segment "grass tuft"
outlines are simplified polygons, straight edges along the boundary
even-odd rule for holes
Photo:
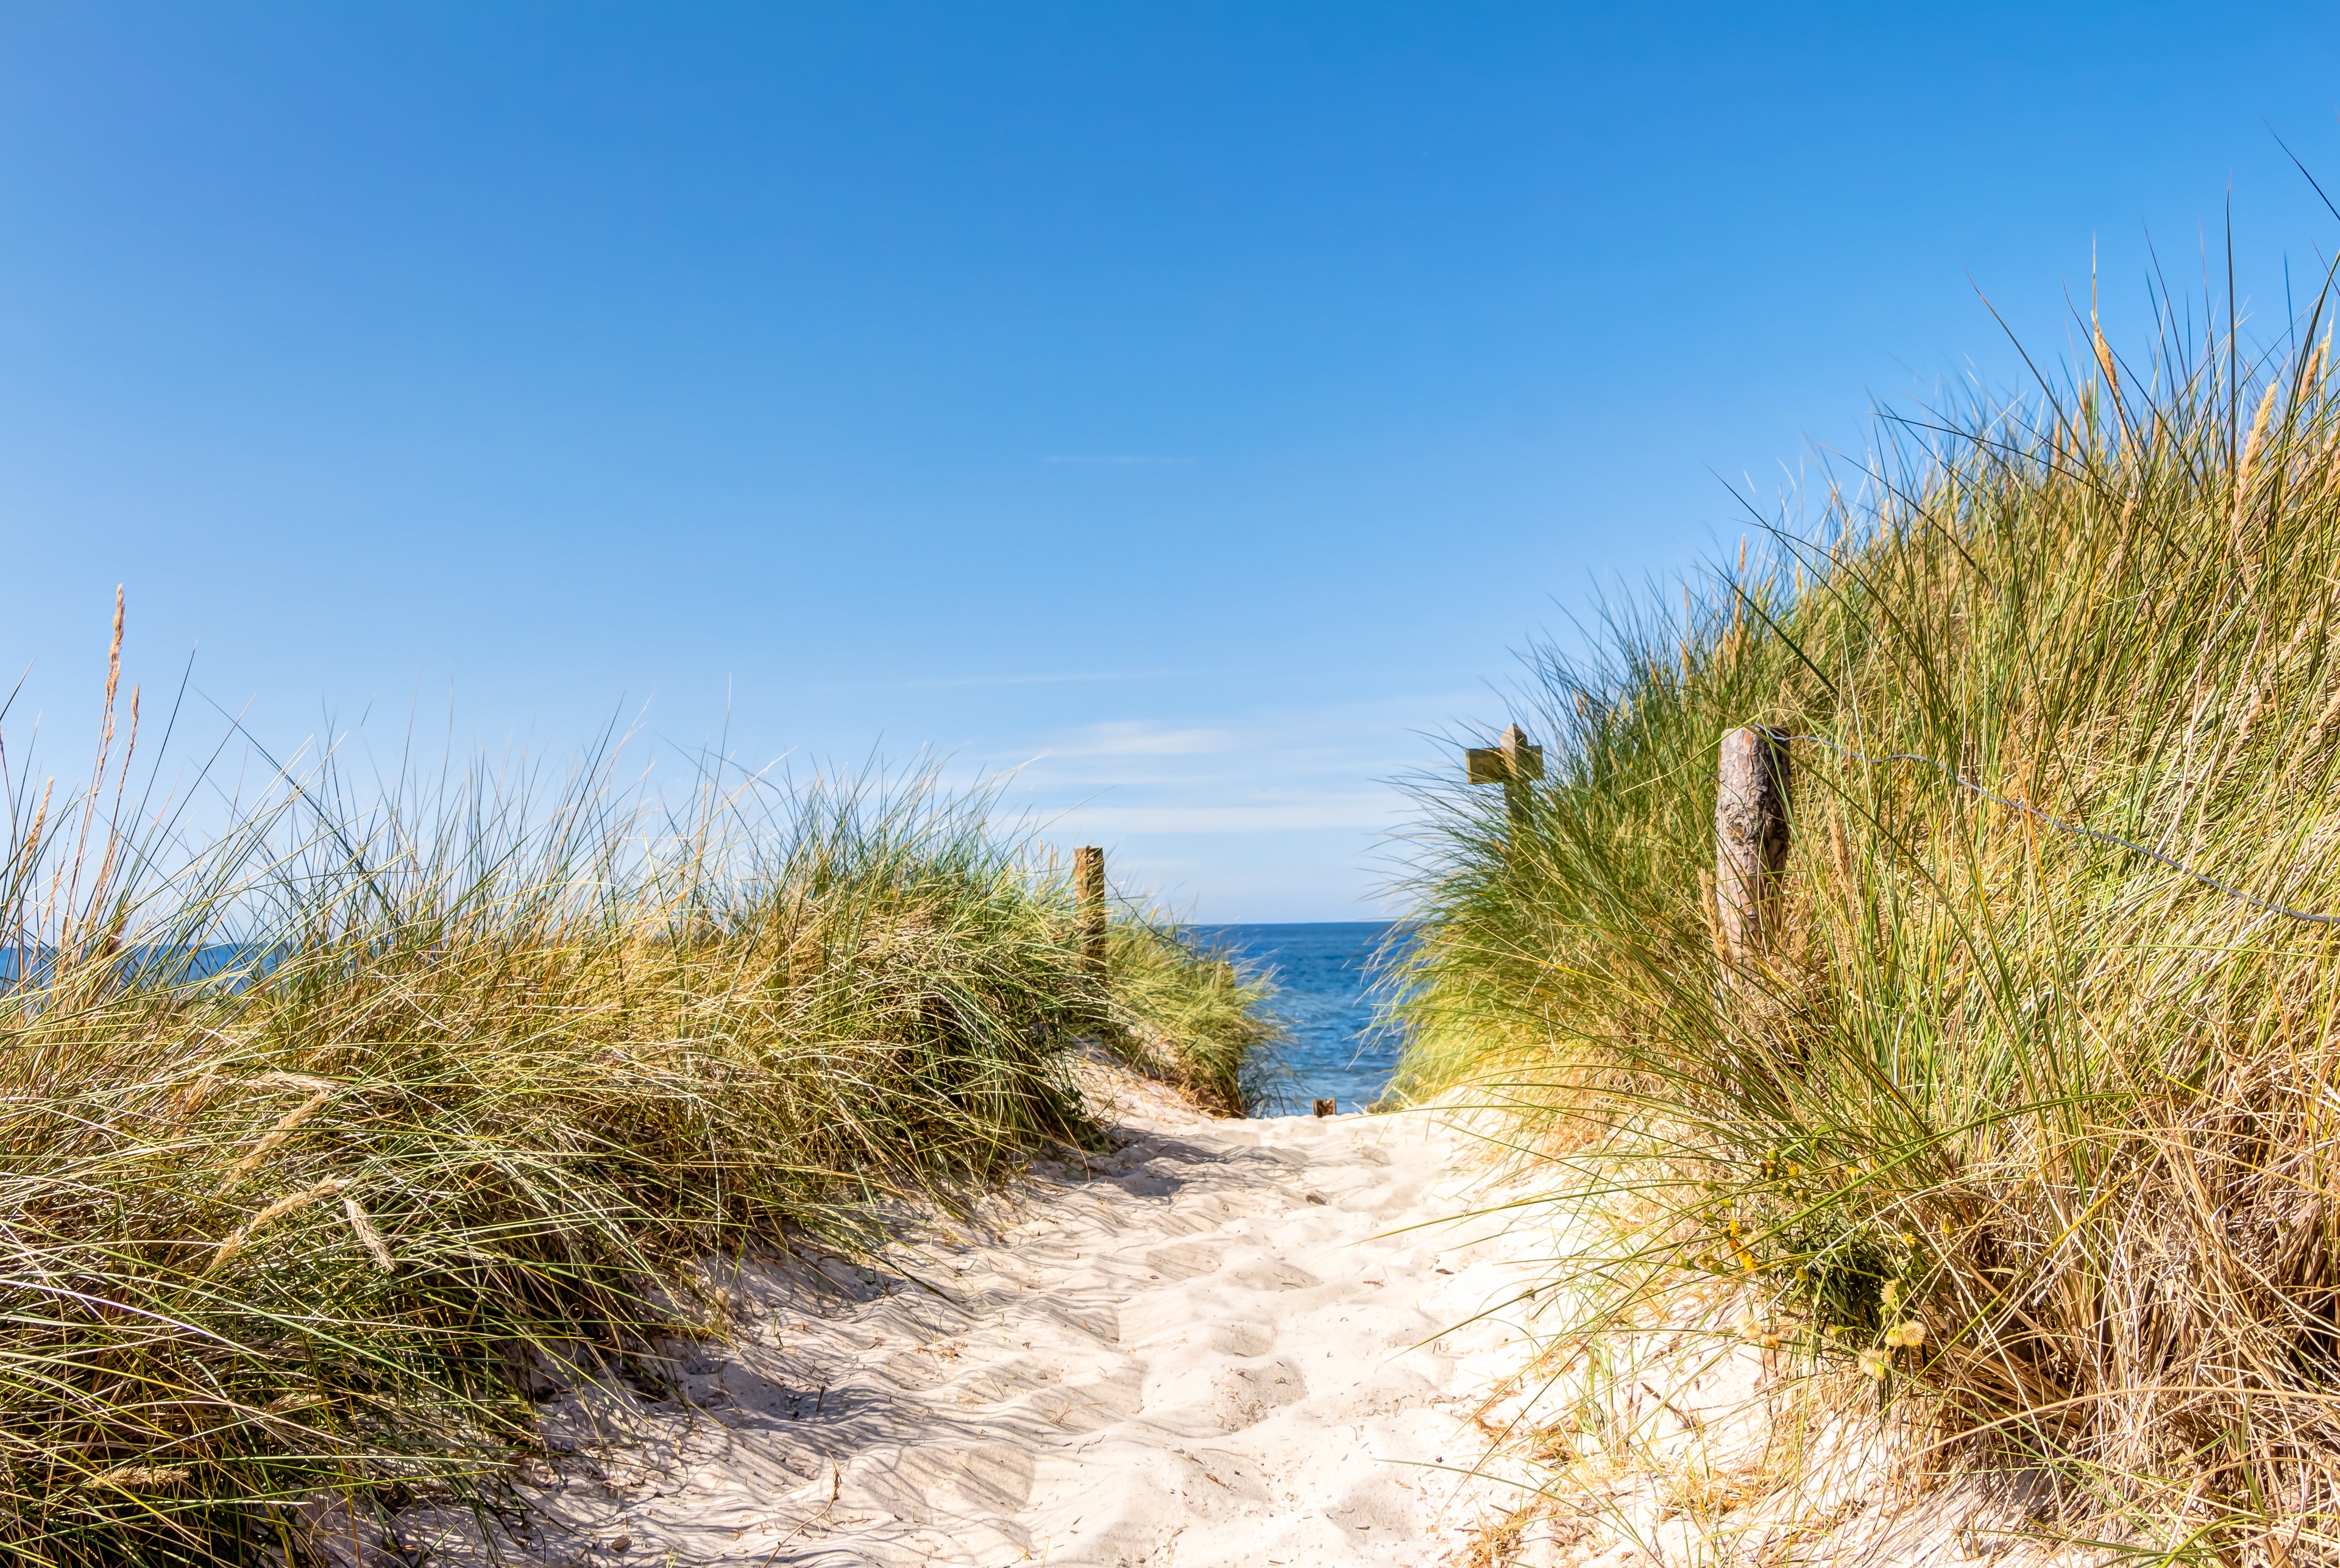
[[[79,790],[10,774],[0,902],[0,1557],[31,1565],[318,1561],[312,1522],[438,1500],[500,1509],[509,1462],[537,1444],[527,1371],[538,1351],[588,1355],[621,1376],[661,1334],[691,1329],[696,1261],[752,1248],[868,1245],[897,1201],[959,1206],[1046,1141],[1088,1135],[1066,1051],[1079,1037],[1143,1035],[1152,1065],[1238,1113],[1262,996],[1138,915],[1117,920],[1104,976],[1082,961],[1070,882],[1031,840],[992,827],[990,797],[947,793],[931,773],[803,785],[709,779],[679,814],[617,787],[612,755],[560,781],[477,776],[425,788],[408,777],[376,799],[331,763],[227,809],[223,829],[200,838],[131,775],[137,694],[117,737],[120,620],[104,749]]]
[[[1414,1036],[1403,1070],[1412,1095],[1468,1091],[1506,1109],[1528,1157],[1555,1161],[1554,1180],[1639,1205],[1628,1244],[1581,1266],[1611,1282],[1611,1323],[1644,1321],[1655,1295],[1729,1287],[1810,1366],[1866,1375],[1938,1443],[1937,1455],[2054,1475],[2073,1530],[2213,1562],[2340,1558],[2340,931],[2264,907],[2340,914],[2340,422],[2320,303],[2269,353],[2183,335],[2174,310],[2148,362],[2121,365],[2097,338],[2092,363],[2025,403],[1884,423],[1875,471],[1825,496],[1823,524],[1692,583],[1679,613],[1661,602],[1616,610],[1587,657],[1539,652],[1530,670],[1551,766],[1516,829],[1491,791],[1425,785],[1416,885],[1422,917],[1399,1006]],[[1793,838],[1771,946],[1741,973],[1725,972],[1712,906],[1714,780],[1720,732],[1752,722],[1827,740],[1794,746]],[[2133,840],[2261,901],[2229,896],[2139,854],[1987,801],[1930,766],[1865,760],[1911,752],[2048,816]]]
[[[1241,970],[1229,952],[1202,946],[1161,920],[1138,913],[1109,928],[1107,965],[1112,978],[1113,1017],[1103,1037],[1110,1049],[1140,1071],[1175,1086],[1202,1108],[1222,1116],[1246,1115],[1273,1096],[1281,1080],[1270,1047],[1281,1029],[1269,1006],[1274,986],[1258,975]]]

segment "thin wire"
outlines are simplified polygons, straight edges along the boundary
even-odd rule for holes
[[[2252,895],[2142,845],[2086,826],[2056,819],[2024,802],[1996,793],[1962,776],[1938,759],[1919,754],[1902,753],[1873,758],[1820,735],[1782,736],[1787,742],[1810,741],[1865,763],[1916,762],[1934,768],[1957,785],[1989,801],[2023,813],[2058,830],[2126,849],[2220,892],[2258,908],[2306,923],[2340,925],[2340,915],[2314,913],[2295,909]]]

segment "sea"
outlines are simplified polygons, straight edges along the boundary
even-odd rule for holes
[[[1394,928],[1388,921],[1189,926],[1185,932],[1203,948],[1222,949],[1246,971],[1266,974],[1278,987],[1274,1006],[1286,1025],[1287,1037],[1279,1054],[1284,1074],[1264,1114],[1308,1114],[1316,1097],[1334,1098],[1342,1113],[1362,1109],[1381,1097],[1394,1071],[1403,1041],[1393,1028],[1377,1027],[1367,991],[1374,975],[1372,962]]]

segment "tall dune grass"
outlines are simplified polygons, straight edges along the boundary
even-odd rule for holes
[[[1244,1115],[1276,1100],[1286,1076],[1271,1048],[1284,1028],[1271,1006],[1273,984],[1241,969],[1230,953],[1178,939],[1156,919],[1134,918],[1116,922],[1108,931],[1108,965],[1116,1012],[1101,1038],[1125,1063],[1181,1089],[1195,1105],[1220,1115]]]
[[[1152,919],[1124,918],[1104,977],[1081,960],[1069,880],[1030,839],[992,825],[987,797],[947,794],[930,774],[788,788],[710,777],[678,816],[620,784],[608,756],[567,777],[403,780],[370,793],[333,764],[277,781],[198,842],[131,771],[136,726],[109,679],[106,738],[90,779],[62,790],[10,766],[0,937],[15,967],[0,997],[0,1557],[27,1565],[313,1561],[304,1524],[322,1497],[376,1514],[434,1496],[496,1506],[507,1461],[536,1441],[521,1374],[531,1345],[584,1341],[621,1369],[665,1326],[689,1320],[693,1260],[802,1238],[848,1249],[874,1239],[886,1201],[958,1203],[1044,1142],[1092,1136],[1064,1054],[1076,1036],[1133,1040],[1228,1110],[1240,1111],[1244,1057],[1262,1042],[1261,998]]]
[[[2226,1563],[2340,1559],[2340,928],[2267,908],[2340,915],[2340,412],[2320,304],[2270,353],[2183,334],[2173,311],[2148,362],[2124,365],[2084,321],[2094,363],[2023,402],[1887,424],[1876,470],[1825,497],[1824,519],[1662,600],[1617,613],[1591,657],[1538,654],[1531,672],[1552,764],[1515,835],[1492,792],[1425,786],[1419,881],[1423,920],[1401,1001],[1416,1039],[1403,1069],[1415,1094],[1469,1085],[1514,1113],[1522,1148],[1645,1206],[1632,1255],[1584,1259],[1641,1295],[1735,1280],[1820,1367],[1859,1365],[1955,1459],[2057,1477],[2067,1526],[2080,1535]],[[1791,849],[1772,946],[1735,976],[1719,955],[1710,888],[1718,736],[1748,722],[1798,734]],[[1949,774],[2062,820],[2135,841],[2248,895],[2231,897],[2140,854],[1987,800]]]

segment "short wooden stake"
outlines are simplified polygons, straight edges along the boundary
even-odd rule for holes
[[[1530,744],[1522,729],[1515,723],[1507,726],[1497,747],[1466,749],[1466,780],[1472,784],[1502,783],[1505,792],[1508,843],[1519,841],[1529,823],[1529,783],[1544,776],[1542,748]]]
[[[1313,1101],[1314,1115],[1319,1118],[1331,1116],[1337,1114],[1337,1103],[1335,1098],[1316,1097]]]
[[[1716,900],[1721,942],[1726,958],[1734,965],[1744,964],[1762,948],[1772,922],[1778,879],[1784,869],[1790,837],[1790,759],[1787,735],[1764,726],[1745,726],[1727,731],[1720,741],[1716,819],[1717,841]]]
[[[1091,968],[1102,973],[1106,964],[1107,919],[1106,898],[1105,855],[1103,847],[1088,846],[1075,849],[1074,873],[1076,900],[1076,922],[1083,958]]]

